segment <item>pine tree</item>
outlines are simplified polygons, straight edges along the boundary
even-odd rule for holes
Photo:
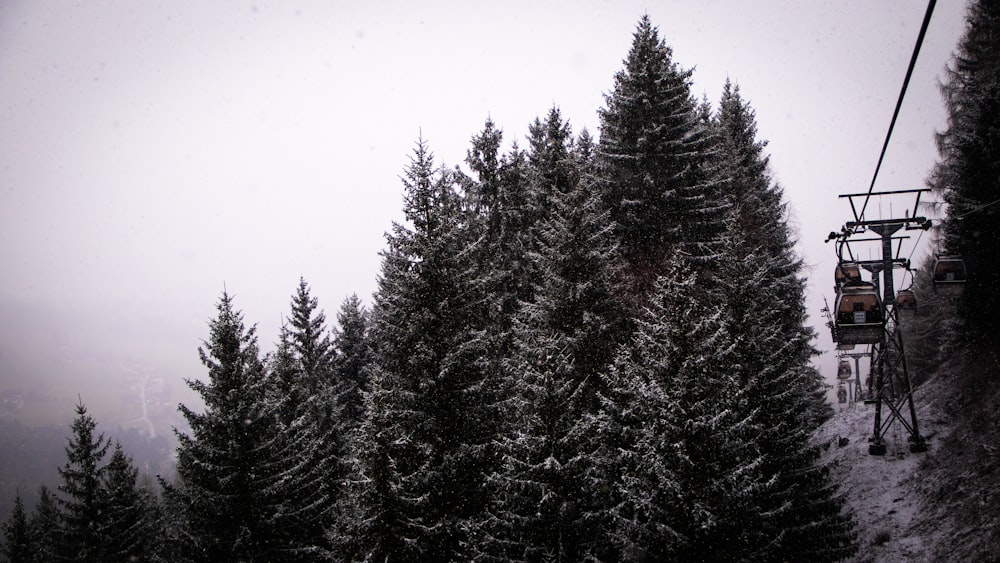
[[[292,315],[290,321],[290,334],[297,361],[302,371],[304,390],[313,394],[334,384],[334,366],[335,352],[327,330],[325,314],[322,310],[318,310],[318,299],[311,296],[309,287],[304,278],[300,278],[296,293],[291,299]]]
[[[473,136],[466,160],[472,173],[472,177],[461,174],[458,178],[466,195],[466,203],[476,221],[471,226],[474,232],[478,288],[492,303],[489,307],[492,333],[506,334],[518,301],[530,298],[532,266],[526,252],[530,244],[529,227],[533,224],[529,183],[529,158],[515,145],[507,155],[500,155],[503,134],[491,120],[487,120],[481,133]]]
[[[677,256],[668,262],[670,269],[658,282],[645,314],[639,319],[632,342],[621,350],[608,376],[603,410],[593,421],[603,440],[604,479],[610,482],[614,539],[624,560],[732,560],[749,555],[755,547],[753,497],[763,485],[759,472],[760,454],[752,438],[755,429],[745,415],[747,399],[737,383],[742,371],[732,354],[733,336],[721,306],[699,298],[695,273]]]
[[[760,551],[764,556],[835,562],[851,555],[855,549],[852,515],[844,513],[843,499],[825,466],[819,465],[819,448],[810,443],[810,437],[829,411],[818,372],[810,365],[812,332],[804,323],[803,303],[784,297],[797,294],[788,286],[801,280],[775,276],[775,271],[781,271],[781,256],[769,256],[758,247],[753,249],[737,231],[723,263],[726,274],[720,294],[727,315],[739,330],[732,350],[737,362],[743,369],[743,376],[738,383],[748,399],[746,414],[754,425],[753,439],[762,455],[759,471],[770,486],[759,491],[753,500],[759,515],[753,530],[759,534]],[[800,327],[797,334],[789,320],[796,320]]]
[[[365,393],[365,415],[361,422],[354,460],[355,470],[351,477],[349,493],[341,503],[343,517],[334,538],[340,557],[347,561],[421,561],[425,548],[420,541],[426,527],[427,498],[416,490],[415,483],[427,466],[412,461],[424,454],[408,435],[399,435],[396,408],[399,390],[383,378],[381,370],[376,366],[372,369],[371,390]]]
[[[1,553],[4,561],[11,563],[28,563],[31,559],[32,547],[28,523],[22,500],[19,491],[15,496],[13,510],[8,520],[3,525],[3,543]]]
[[[358,296],[353,294],[344,300],[337,315],[338,330],[334,333],[333,346],[336,352],[335,361],[335,371],[343,389],[340,395],[340,402],[343,410],[342,415],[347,429],[353,432],[362,419],[364,411],[363,394],[368,388],[368,370],[371,359],[371,352],[368,339],[368,313]]]
[[[804,370],[800,391],[808,395],[806,413],[797,413],[807,418],[798,421],[812,430],[833,414],[825,399],[820,374],[807,367],[818,351],[811,345],[816,333],[809,327],[805,303],[806,281],[802,274],[804,265],[795,248],[796,242],[782,188],[771,180],[769,169],[769,157],[764,151],[767,143],[758,139],[754,110],[741,97],[738,86],[726,81],[718,113],[713,121],[720,172],[720,182],[725,188],[730,210],[727,221],[729,236],[726,263],[721,269],[719,278],[731,278],[716,289],[719,299],[735,302],[741,283],[757,284],[760,292],[752,298],[780,300],[772,310],[781,311],[767,328],[783,345],[781,353],[774,353],[790,370]],[[750,253],[756,256],[756,264],[746,264],[755,270],[752,278],[734,282],[740,276],[728,274],[739,269],[731,260],[745,260]],[[735,306],[746,307],[752,302],[745,301]]]
[[[224,291],[217,306],[218,316],[210,322],[210,338],[198,349],[201,359],[209,373],[209,381],[187,380],[188,385],[204,400],[205,411],[198,414],[182,404],[179,408],[190,426],[191,435],[178,432],[177,469],[180,482],[174,485],[161,481],[170,506],[178,511],[183,523],[181,548],[186,558],[201,561],[280,559],[285,547],[277,538],[286,530],[274,527],[272,519],[281,509],[282,499],[275,496],[274,479],[279,478],[281,454],[277,425],[278,413],[266,401],[265,375],[258,351],[255,329],[244,326],[242,313],[235,309],[231,296]]]
[[[32,548],[31,561],[38,563],[46,563],[56,560],[57,555],[56,551],[58,543],[60,520],[59,508],[55,497],[46,486],[42,485],[39,489],[38,499],[29,524],[30,543]]]
[[[411,227],[395,224],[383,257],[382,274],[376,296],[372,329],[376,355],[366,423],[362,423],[357,455],[359,528],[355,530],[363,550],[377,549],[380,558],[438,560],[464,559],[468,521],[481,511],[486,501],[481,484],[490,462],[490,443],[494,418],[489,411],[491,389],[478,362],[481,346],[470,344],[470,334],[478,334],[476,320],[484,317],[471,285],[469,217],[456,192],[453,173],[437,170],[425,143],[420,140],[404,177],[404,213]],[[384,544],[379,534],[392,527],[398,538]],[[385,552],[396,545],[401,551]]]
[[[102,561],[104,557],[102,538],[99,531],[107,520],[104,512],[106,499],[102,487],[102,481],[105,470],[101,465],[110,444],[103,434],[95,435],[96,423],[81,402],[76,407],[76,417],[71,426],[73,435],[65,449],[67,457],[66,465],[58,470],[62,481],[58,488],[63,495],[59,500],[61,518],[60,535],[57,547],[57,554],[60,559],[78,561]]]
[[[796,254],[781,188],[772,182],[764,149],[766,143],[758,140],[753,109],[740,97],[739,88],[727,81],[714,124],[728,195],[732,204],[727,249],[722,260],[714,298],[725,305],[725,313],[735,327],[733,353],[743,373],[738,384],[747,396],[746,413],[754,427],[753,439],[762,455],[760,470],[769,487],[760,489],[753,500],[761,516],[755,525],[760,556],[836,560],[849,555],[853,549],[852,520],[842,515],[842,502],[824,467],[817,466],[818,450],[808,442],[811,434],[830,413],[819,374],[811,365],[813,331],[806,325],[805,290],[801,260]]]
[[[336,503],[343,492],[343,481],[347,474],[347,437],[352,432],[354,423],[344,412],[344,405],[356,391],[354,382],[340,379],[336,367],[336,352],[324,315],[304,278],[300,278],[296,293],[292,296],[290,325],[287,332],[291,373],[294,380],[289,393],[295,420],[285,422],[285,447],[294,452],[283,481],[280,494],[294,518],[295,526],[289,529],[290,540],[308,550],[330,550],[325,534],[334,524]]]
[[[546,186],[533,186],[533,192],[547,194],[549,212],[536,227],[535,251],[530,254],[539,277],[534,286],[532,302],[523,303],[512,324],[513,353],[507,361],[504,391],[505,426],[499,445],[504,462],[498,474],[491,478],[497,503],[482,525],[481,556],[501,560],[578,560],[594,554],[601,541],[596,523],[599,519],[588,477],[591,444],[584,425],[584,416],[596,408],[598,375],[613,353],[617,310],[613,301],[607,267],[613,247],[607,215],[597,195],[572,155],[570,129],[553,109],[546,127],[535,127],[541,137],[533,140],[533,146],[545,149],[550,157],[537,157],[532,182],[551,182]]]
[[[728,79],[724,85],[718,113],[712,123],[715,127],[718,148],[717,153],[727,198],[739,229],[751,247],[757,247],[768,256],[785,258],[788,262],[783,266],[788,270],[798,272],[801,268],[801,260],[794,258],[794,240],[787,222],[788,212],[781,187],[771,180],[769,166],[769,156],[764,152],[767,145],[766,141],[758,139],[755,112],[741,96],[739,86]]]
[[[568,192],[578,179],[578,170],[572,157],[573,143],[572,133],[569,123],[563,120],[558,107],[552,107],[543,122],[539,117],[529,126],[529,146],[527,154],[528,159],[531,213],[531,224],[536,225],[550,215],[553,205],[552,194]]]
[[[112,561],[138,561],[149,560],[158,534],[155,528],[155,507],[150,505],[154,500],[149,492],[141,490],[137,482],[138,471],[134,466],[131,458],[122,451],[120,443],[116,444],[110,460],[105,468],[103,487],[105,494],[105,521],[101,531],[105,557]]]
[[[963,331],[964,340],[976,342],[984,338],[993,343],[999,336],[995,320],[1000,312],[1000,298],[996,289],[1000,284],[1000,185],[1000,57],[1000,6],[995,2],[974,0],[969,3],[966,18],[966,28],[948,69],[942,88],[948,113],[948,126],[937,138],[939,161],[929,178],[929,185],[940,193],[948,204],[944,232],[944,248],[948,254],[961,254],[969,271],[969,278],[958,309],[965,324]]]
[[[604,200],[610,211],[625,262],[622,281],[635,311],[641,310],[643,299],[649,292],[669,255],[678,250],[685,252],[697,267],[710,270],[721,251],[721,239],[726,202],[720,191],[721,187],[713,172],[712,147],[706,136],[708,129],[690,92],[692,70],[685,70],[672,60],[672,51],[661,39],[646,15],[640,19],[622,70],[615,75],[613,91],[606,95],[606,107],[600,110],[601,130],[598,152],[600,186]]]

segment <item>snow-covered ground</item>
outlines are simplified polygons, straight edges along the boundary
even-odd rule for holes
[[[994,404],[966,382],[960,383],[953,377],[939,376],[915,390],[916,408],[921,433],[927,440],[930,449],[924,453],[910,453],[906,430],[897,423],[893,423],[886,435],[887,453],[883,456],[871,456],[868,451],[868,438],[873,434],[874,406],[860,403],[842,409],[816,433],[815,440],[823,446],[822,462],[828,465],[858,523],[859,550],[853,561],[863,562],[928,561],[1000,561],[1000,545],[989,545],[1000,538],[1000,469],[992,450],[996,442],[996,415],[979,416],[982,428],[975,430],[975,413],[968,410],[988,408]]]

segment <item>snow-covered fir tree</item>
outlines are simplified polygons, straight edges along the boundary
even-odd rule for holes
[[[15,495],[14,503],[10,518],[2,525],[3,537],[2,549],[0,547],[0,554],[5,562],[14,563],[27,563],[31,561],[32,549],[28,520],[19,490]]]
[[[758,139],[755,114],[749,103],[741,97],[738,86],[728,81],[724,87],[719,109],[712,123],[719,167],[719,179],[730,205],[727,220],[728,242],[724,259],[729,261],[720,265],[719,277],[739,278],[729,273],[736,270],[731,260],[743,260],[750,253],[756,255],[758,274],[769,284],[758,297],[781,296],[778,308],[784,312],[774,320],[777,338],[787,344],[780,357],[786,358],[785,365],[807,370],[799,383],[801,392],[808,396],[806,412],[795,415],[805,417],[802,422],[809,433],[833,413],[824,396],[821,374],[807,366],[818,351],[811,345],[816,333],[808,325],[805,298],[806,285],[803,262],[795,247],[797,241],[790,223],[789,211],[781,187],[770,178],[769,157],[765,152],[766,141]],[[733,300],[733,294],[724,282],[718,298]]]
[[[788,286],[803,283],[799,278],[774,275],[783,270],[782,256],[769,255],[759,247],[751,247],[734,225],[729,248],[722,262],[724,274],[717,299],[724,304],[724,312],[734,327],[732,353],[741,374],[736,382],[747,400],[741,413],[751,421],[752,433],[747,439],[754,442],[761,456],[759,468],[760,478],[768,485],[757,490],[752,501],[758,516],[753,526],[757,542],[754,559],[786,558],[796,560],[837,561],[851,555],[855,549],[852,517],[844,512],[843,500],[825,467],[819,465],[819,448],[810,444],[810,437],[823,419],[818,413],[828,411],[819,374],[810,363],[812,331],[803,324],[803,301],[787,298],[796,293]]]
[[[39,563],[55,561],[57,555],[56,551],[58,539],[60,520],[59,508],[56,499],[47,486],[43,485],[39,487],[38,499],[29,523],[29,528],[31,551],[31,561]]]
[[[707,127],[690,92],[691,70],[682,69],[672,58],[672,50],[662,41],[647,15],[640,19],[622,70],[615,75],[613,90],[605,96],[606,107],[599,110],[601,126],[598,153],[600,188],[611,215],[624,259],[623,284],[634,311],[639,311],[669,255],[678,250],[684,251],[699,268],[711,269],[721,250],[726,200],[722,197],[706,132]]]
[[[337,314],[338,329],[334,333],[333,344],[336,354],[334,362],[336,375],[342,390],[339,396],[342,412],[344,428],[353,432],[364,416],[363,394],[368,388],[368,371],[371,360],[371,351],[368,336],[369,317],[368,312],[357,295],[353,294],[344,300]]]
[[[1000,53],[1000,7],[996,1],[972,0],[968,5],[965,31],[948,67],[942,87],[948,116],[948,127],[937,136],[939,160],[929,179],[929,185],[939,193],[947,204],[947,215],[944,224],[944,252],[962,255],[969,272],[969,278],[959,304],[960,318],[965,322],[961,334],[964,341],[982,342],[992,348],[999,337],[996,320],[1000,312],[1000,298],[996,289],[1000,284],[1000,155]]]
[[[530,255],[538,275],[530,302],[523,302],[512,326],[513,349],[505,365],[504,424],[499,441],[503,464],[490,481],[496,499],[480,529],[480,558],[486,560],[578,560],[601,552],[600,507],[595,503],[590,468],[592,441],[584,425],[585,415],[595,409],[599,375],[613,353],[618,310],[613,301],[607,268],[613,248],[608,217],[588,177],[581,176],[573,155],[569,127],[553,109],[544,127],[535,124],[532,146],[546,154],[529,157],[534,164],[533,182],[551,182],[546,186],[533,186],[533,192],[546,195],[548,212],[534,230],[537,237]]]
[[[490,444],[495,418],[490,409],[493,382],[486,380],[478,359],[483,348],[474,341],[483,303],[472,284],[469,219],[456,189],[453,173],[437,169],[424,141],[420,140],[404,176],[404,213],[409,225],[396,224],[388,238],[373,314],[372,334],[375,352],[372,387],[367,404],[369,409],[357,443],[357,517],[353,534],[357,539],[358,558],[445,560],[466,559],[468,522],[482,511],[487,499],[482,483],[492,464]],[[388,529],[395,537],[391,539],[380,536]]]
[[[832,413],[824,395],[821,376],[809,362],[816,352],[811,343],[815,335],[807,323],[802,260],[797,255],[782,190],[770,177],[765,142],[758,139],[754,112],[735,84],[727,80],[713,125],[724,185],[731,204],[728,242],[714,290],[715,298],[725,305],[725,313],[735,328],[733,352],[742,374],[738,383],[748,398],[746,415],[753,420],[753,438],[762,456],[760,471],[770,486],[754,499],[760,516],[756,528],[761,543],[759,556],[837,560],[850,554],[853,548],[852,520],[842,514],[842,502],[824,467],[817,466],[818,450],[809,444],[809,435]]]
[[[344,416],[344,401],[355,391],[353,382],[340,380],[336,365],[337,355],[324,314],[304,278],[300,278],[296,291],[291,300],[291,315],[282,345],[276,353],[283,357],[279,378],[289,391],[281,411],[294,413],[291,419],[286,418],[284,430],[286,446],[296,461],[288,467],[283,483],[290,513],[295,514],[296,530],[290,538],[307,552],[328,550],[326,533],[335,523],[337,502],[344,493],[343,483],[348,471],[347,438],[354,423]]]
[[[210,337],[199,349],[200,359],[208,370],[208,382],[190,378],[187,385],[200,395],[205,405],[205,412],[196,412],[182,404],[178,407],[192,429],[190,435],[178,431],[177,467],[178,482],[173,484],[162,481],[169,513],[180,520],[178,554],[185,559],[198,561],[241,560],[287,560],[299,546],[287,544],[288,530],[280,519],[285,510],[281,484],[288,452],[283,449],[279,411],[267,398],[265,370],[259,356],[255,327],[247,328],[230,295],[224,291],[217,306],[218,315],[210,321]]]
[[[62,560],[95,562],[104,560],[103,544],[104,540],[100,532],[106,521],[104,509],[106,500],[102,488],[104,469],[102,463],[110,444],[103,434],[95,434],[96,423],[81,402],[76,405],[76,416],[71,426],[72,434],[65,449],[67,458],[66,464],[58,470],[62,481],[58,488],[61,494],[58,498],[60,518],[60,531],[57,544],[57,557]]]
[[[487,120],[482,131],[473,136],[466,160],[472,175],[460,174],[459,178],[465,195],[465,202],[476,221],[470,225],[475,230],[474,245],[477,288],[493,303],[487,308],[490,318],[487,322],[495,334],[506,334],[512,316],[520,301],[528,299],[532,289],[533,267],[528,256],[528,249],[531,242],[529,232],[532,221],[528,157],[515,144],[509,153],[501,155],[502,132],[491,120]]]
[[[138,471],[133,464],[131,459],[122,449],[120,443],[116,444],[103,476],[103,488],[105,497],[104,522],[101,531],[104,540],[103,551],[107,561],[134,561],[149,560],[154,552],[156,542],[160,536],[157,526],[155,499],[152,493],[141,488],[138,483]]]
[[[754,497],[767,483],[760,478],[760,454],[754,442],[752,421],[746,415],[747,398],[738,384],[741,370],[732,353],[734,337],[722,306],[700,296],[695,272],[678,253],[674,255],[665,276],[659,278],[643,318],[638,320],[632,341],[622,348],[608,376],[603,409],[593,423],[602,436],[604,477],[611,488],[613,536],[624,560],[737,560],[751,555],[756,547]]]

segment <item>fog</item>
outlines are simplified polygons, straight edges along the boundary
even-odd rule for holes
[[[838,193],[867,191],[924,12],[922,2],[676,2],[433,2],[279,2],[2,2],[0,8],[0,413],[30,424],[67,422],[78,399],[108,428],[141,424],[135,397],[141,388],[156,395],[155,429],[165,433],[176,422],[175,403],[193,401],[182,380],[206,376],[196,353],[220,292],[227,287],[250,323],[258,323],[262,349],[270,350],[300,275],[308,281],[331,323],[343,298],[355,292],[370,304],[386,230],[401,217],[400,174],[419,135],[427,139],[440,164],[461,165],[470,139],[490,116],[504,131],[505,141],[523,144],[529,123],[556,104],[575,130],[599,134],[597,112],[626,54],[636,22],[646,12],[683,67],[695,67],[693,91],[715,103],[728,76],[756,111],[760,136],[769,141],[772,173],[785,189],[811,273],[809,303],[824,351],[833,348],[819,314],[823,293],[832,294],[833,249],[822,240],[850,217]],[[944,127],[944,111],[937,84],[964,23],[962,2],[938,3],[876,189],[920,188],[936,158],[933,134]],[[836,360],[829,352],[817,360],[833,380]],[[927,236],[912,252],[926,252]]]

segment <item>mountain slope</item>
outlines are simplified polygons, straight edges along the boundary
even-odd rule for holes
[[[995,380],[1000,371],[994,360],[981,358],[966,370],[943,370],[914,392],[920,430],[930,445],[928,452],[915,454],[908,452],[905,430],[894,423],[886,436],[888,451],[884,457],[868,455],[868,440],[874,423],[874,406],[858,404],[840,411],[816,432],[815,440],[824,446],[822,462],[828,463],[858,521],[859,551],[853,561],[1000,561],[1000,437],[1000,415],[996,409],[1000,396]]]

